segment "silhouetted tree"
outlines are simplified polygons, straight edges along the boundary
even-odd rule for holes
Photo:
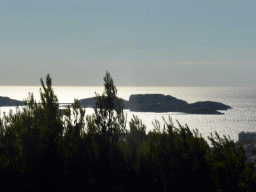
[[[239,187],[241,191],[245,191],[250,192],[256,191],[256,173],[255,164],[254,166],[253,162],[247,162],[245,168],[243,171],[240,175]]]
[[[124,106],[122,100],[117,97],[117,90],[115,86],[112,78],[109,73],[110,72],[106,72],[106,74],[104,78],[104,91],[102,95],[96,94],[95,118],[96,125],[98,126],[98,128],[99,132],[100,130],[100,134],[106,134],[108,142],[110,139],[111,141],[112,142],[117,143],[117,142],[120,138],[121,134],[125,132],[126,124],[126,120],[123,111]]]
[[[221,138],[216,131],[214,137],[212,134],[207,138],[210,140],[212,147],[212,151],[207,156],[209,164],[216,187],[224,192],[229,191],[241,191],[241,188],[239,186],[239,181],[242,173],[245,173],[245,153],[243,147],[236,148],[234,141],[229,138],[225,136]],[[255,186],[255,182],[253,185]]]
[[[126,119],[124,115],[122,100],[117,98],[117,90],[109,73],[107,71],[104,80],[104,91],[101,96],[96,94],[95,114],[87,116],[85,121],[85,111],[76,98],[73,104],[64,110],[64,116],[60,111],[57,97],[54,93],[52,86],[52,80],[48,73],[45,83],[41,78],[40,100],[38,104],[35,100],[33,94],[29,94],[28,99],[24,102],[28,105],[21,110],[17,108],[14,114],[11,110],[8,115],[0,118],[0,191],[37,191],[41,190],[76,191],[224,191],[256,191],[256,171],[253,163],[245,163],[245,152],[242,146],[236,148],[233,140],[225,136],[221,138],[217,133],[208,137],[211,143],[211,147],[196,129],[191,131],[187,125],[183,126],[178,122],[176,128],[169,116],[169,123],[164,119],[166,129],[162,130],[159,121],[155,120],[153,124],[155,129],[146,133],[146,127],[138,117],[134,115],[129,124],[130,130],[126,131]]]

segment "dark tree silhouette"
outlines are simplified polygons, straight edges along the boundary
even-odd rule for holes
[[[236,148],[234,142],[225,136],[222,138],[216,133],[208,138],[211,144],[210,146],[197,130],[191,131],[187,125],[182,126],[179,122],[176,128],[169,117],[169,123],[164,118],[165,130],[161,129],[160,122],[155,120],[153,124],[155,129],[146,133],[146,127],[138,117],[134,115],[129,124],[130,130],[126,131],[126,119],[124,115],[122,100],[117,98],[117,90],[109,73],[107,71],[104,80],[104,91],[102,95],[96,94],[95,115],[87,115],[85,120],[85,111],[76,98],[73,104],[64,110],[64,115],[60,111],[57,97],[54,93],[52,86],[52,80],[48,73],[45,83],[41,78],[40,100],[38,104],[35,100],[33,94],[29,94],[28,98],[25,102],[27,106],[20,111],[18,107],[15,113],[11,112],[0,119],[0,191],[37,191],[41,190],[70,191],[205,191],[221,191],[225,192],[234,191],[256,191],[256,176],[255,167],[252,162],[246,163],[245,152],[242,146]]]
[[[104,78],[104,91],[102,95],[96,94],[95,118],[95,121],[97,126],[100,133],[100,134],[104,134],[107,136],[107,140],[113,142],[117,143],[117,142],[120,138],[121,134],[125,132],[126,128],[126,119],[123,112],[124,106],[122,100],[117,97],[117,90],[115,86],[112,78],[109,73],[110,72],[106,72],[106,74]]]

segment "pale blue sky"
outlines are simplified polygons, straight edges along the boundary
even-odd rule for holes
[[[40,85],[39,79],[48,73],[52,76],[54,85],[78,85],[85,86],[102,85],[104,73],[108,70],[113,78],[116,85],[121,86],[256,86],[256,1],[234,0],[187,0],[183,1],[163,0],[86,0],[10,0],[6,1],[0,0],[0,85]]]

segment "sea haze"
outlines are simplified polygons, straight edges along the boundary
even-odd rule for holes
[[[197,128],[204,138],[216,131],[221,135],[229,135],[234,141],[238,141],[238,133],[241,131],[256,131],[256,87],[117,87],[118,91],[118,97],[128,100],[131,94],[140,94],[159,93],[176,97],[176,98],[184,100],[190,103],[198,101],[212,101],[221,102],[232,107],[230,110],[224,111],[224,115],[195,115],[180,113],[153,113],[131,112],[128,110],[124,110],[127,115],[128,121],[131,119],[133,114],[139,117],[147,127],[147,131],[153,130],[152,122],[156,119],[159,120],[163,129],[163,122],[162,117],[168,119],[169,115],[173,120],[175,125],[177,126],[176,119],[183,125],[187,124],[192,130]],[[101,94],[103,91],[103,87],[70,86],[54,86],[54,91],[58,98],[60,103],[69,103],[73,102],[74,98],[81,99],[95,96],[95,92]],[[34,96],[37,101],[40,99],[39,86],[0,86],[0,96],[6,96],[14,99],[23,100],[27,98],[29,92],[33,92]],[[1,107],[1,116],[4,112],[8,112],[12,108],[15,112],[15,107]],[[87,114],[93,114],[93,109],[86,109]],[[129,128],[128,123],[126,128]]]

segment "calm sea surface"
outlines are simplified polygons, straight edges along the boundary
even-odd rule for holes
[[[190,103],[198,101],[207,101],[209,100],[223,103],[231,106],[232,108],[227,111],[223,111],[225,115],[193,115],[181,113],[148,113],[132,112],[125,110],[129,121],[133,114],[139,117],[147,127],[147,131],[152,130],[153,128],[152,121],[156,119],[159,120],[163,128],[163,122],[162,117],[166,118],[170,115],[173,121],[178,120],[183,125],[187,124],[192,129],[198,129],[205,139],[210,133],[216,131],[221,135],[229,135],[234,141],[238,141],[238,133],[241,131],[256,131],[256,88],[224,87],[147,87],[117,87],[118,91],[118,97],[128,100],[130,95],[133,94],[160,93],[173,96],[179,99],[182,99]],[[81,99],[95,96],[95,92],[101,94],[103,91],[103,87],[85,87],[57,86],[53,88],[58,98],[60,103],[69,103],[73,102],[74,98]],[[36,100],[39,101],[40,98],[39,87],[35,86],[0,86],[0,96],[6,96],[14,99],[23,100],[27,98],[29,92],[33,92]],[[12,108],[15,112],[15,107],[0,107],[2,116],[4,112],[8,112]],[[87,114],[93,113],[93,109],[86,109]]]

